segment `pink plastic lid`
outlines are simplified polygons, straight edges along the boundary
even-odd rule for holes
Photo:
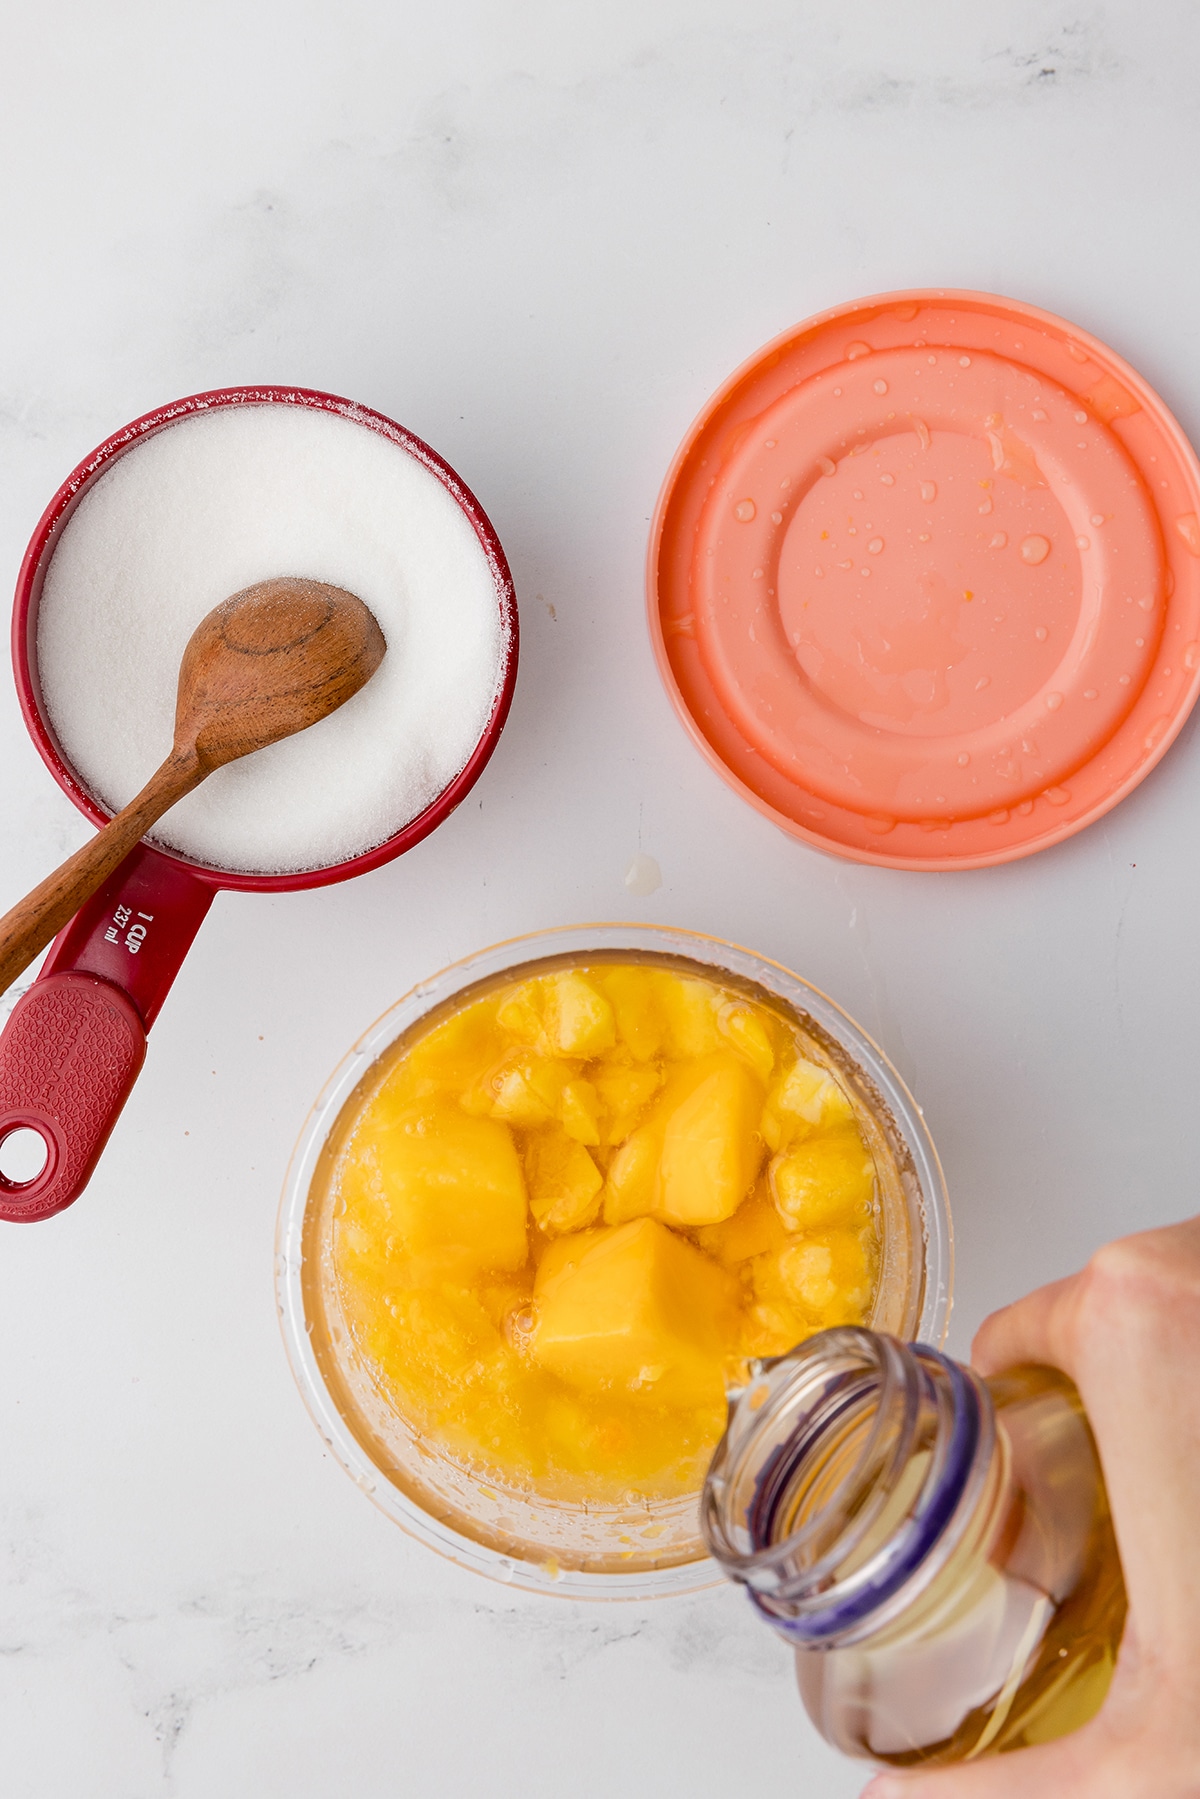
[[[1091,336],[1038,309],[991,295],[935,290],[875,297],[817,316],[760,351],[712,399],[680,449],[658,501],[648,569],[651,632],[664,681],[693,737],[730,784],[788,832],[837,855],[888,866],[936,870],[984,866],[1022,857],[1072,835],[1111,808],[1157,764],[1185,720],[1200,689],[1200,463],[1171,412],[1133,369]]]

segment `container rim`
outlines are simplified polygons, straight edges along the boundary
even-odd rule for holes
[[[306,1407],[333,1456],[380,1509],[409,1534],[461,1566],[517,1588],[571,1598],[639,1600],[688,1593],[720,1584],[725,1577],[707,1556],[661,1568],[623,1573],[562,1569],[553,1562],[524,1561],[476,1541],[420,1507],[373,1462],[337,1407],[320,1369],[306,1315],[303,1286],[303,1232],[312,1181],[324,1145],[348,1099],[371,1065],[405,1029],[438,1003],[478,981],[524,963],[572,952],[624,950],[678,955],[750,979],[809,1016],[843,1046],[881,1090],[912,1159],[919,1190],[923,1244],[922,1284],[914,1335],[926,1343],[941,1345],[948,1330],[953,1272],[953,1234],[944,1175],[920,1108],[881,1048],[826,994],[778,962],[713,935],[649,924],[600,922],[546,929],[509,938],[463,958],[416,985],[369,1026],[327,1079],[305,1120],[286,1173],[278,1217],[275,1248],[276,1299],[285,1352]]]
[[[375,432],[413,456],[445,487],[473,527],[492,573],[501,621],[501,669],[490,715],[464,768],[423,811],[383,842],[354,857],[312,869],[273,874],[240,871],[201,863],[155,841],[152,849],[212,888],[276,892],[313,888],[350,879],[392,860],[427,837],[464,799],[490,759],[507,718],[515,691],[519,646],[519,623],[515,586],[499,537],[479,502],[449,463],[417,436],[382,413],[340,396],[298,386],[256,385],[206,390],[156,408],[113,433],[77,465],[48,504],[28,544],[17,578],[11,633],[12,665],[22,716],[38,753],[60,787],[84,815],[99,828],[110,818],[66,758],[45,714],[37,670],[37,614],[44,578],[59,534],[89,487],[111,464],[142,441],[190,417],[216,409],[279,404],[332,413]]]

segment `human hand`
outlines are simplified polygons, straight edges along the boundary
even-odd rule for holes
[[[986,1319],[973,1344],[972,1362],[985,1376],[1030,1361],[1057,1367],[1074,1379],[1086,1407],[1104,1470],[1129,1604],[1116,1670],[1103,1708],[1086,1726],[1049,1744],[947,1768],[882,1772],[869,1783],[861,1799],[1116,1799],[1198,1799],[1200,1788],[1200,1218],[1122,1239],[1101,1248],[1081,1273],[1046,1287]]]

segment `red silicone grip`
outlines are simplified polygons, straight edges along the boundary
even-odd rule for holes
[[[15,1221],[41,1220],[69,1205],[85,1187],[145,1058],[146,1035],[133,1002],[109,982],[91,974],[73,971],[38,979],[17,1004],[0,1040],[0,1141],[22,1126],[39,1132],[48,1148],[47,1162],[33,1180],[17,1184],[0,1175],[0,1218]]]

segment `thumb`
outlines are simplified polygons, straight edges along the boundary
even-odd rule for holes
[[[861,1799],[1015,1799],[1109,1799],[1118,1799],[1118,1788],[1110,1785],[1111,1766],[1107,1771],[1096,1755],[1094,1743],[1079,1733],[1051,1743],[969,1763],[924,1770],[886,1770],[874,1778],[864,1790]]]

